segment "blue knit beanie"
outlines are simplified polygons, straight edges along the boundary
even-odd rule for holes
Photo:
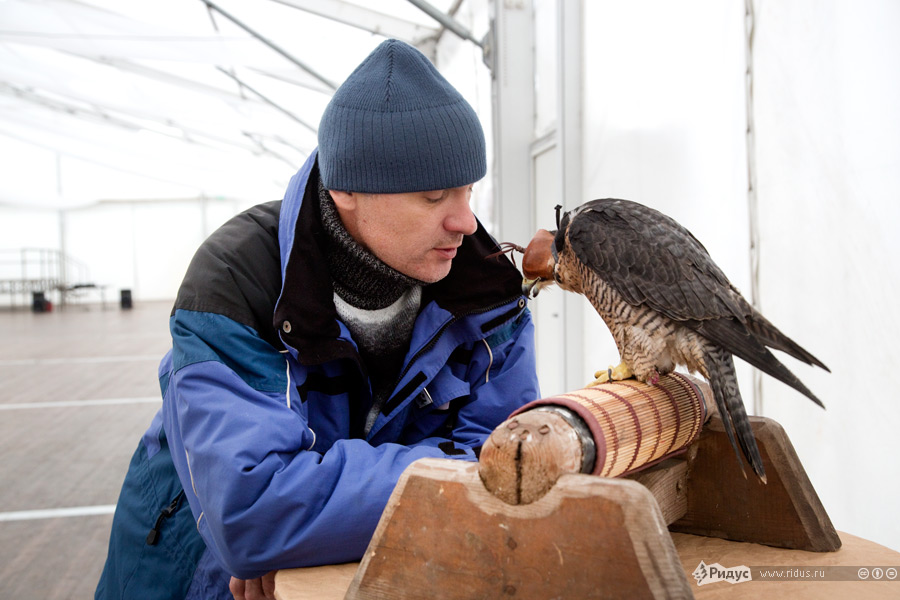
[[[370,193],[397,193],[446,189],[467,185],[481,179],[486,173],[485,139],[480,123],[473,109],[457,90],[452,87],[421,52],[404,42],[388,40],[381,44],[360,64],[335,93],[324,112],[318,131],[318,158],[321,177],[326,189]]]

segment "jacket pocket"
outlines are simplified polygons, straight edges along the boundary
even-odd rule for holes
[[[183,599],[192,581],[197,564],[205,549],[205,545],[196,528],[191,511],[174,468],[165,439],[162,434],[161,447],[151,461],[142,441],[138,446],[132,460],[122,488],[114,517],[107,560],[95,598],[155,600]]]

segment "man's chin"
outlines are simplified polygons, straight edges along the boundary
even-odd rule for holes
[[[430,284],[435,283],[445,278],[449,273],[452,265],[451,261],[447,260],[437,264],[430,265],[426,268],[422,268],[419,272],[412,274],[406,274],[421,281],[426,284]]]

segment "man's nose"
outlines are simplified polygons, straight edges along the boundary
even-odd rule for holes
[[[469,235],[474,233],[477,228],[477,223],[473,212],[469,203],[470,195],[468,186],[457,188],[451,191],[450,206],[450,212],[445,219],[444,226],[447,231]]]

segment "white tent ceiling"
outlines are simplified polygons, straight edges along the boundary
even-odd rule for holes
[[[460,3],[452,0],[384,0],[376,4],[338,0],[147,0],[124,2],[111,0],[0,0],[0,204],[64,207],[107,199],[144,199],[222,196],[258,200],[281,196],[287,181],[315,144],[315,128],[333,90],[372,48],[389,36],[427,48],[445,29],[424,11],[431,8],[451,14]]]

